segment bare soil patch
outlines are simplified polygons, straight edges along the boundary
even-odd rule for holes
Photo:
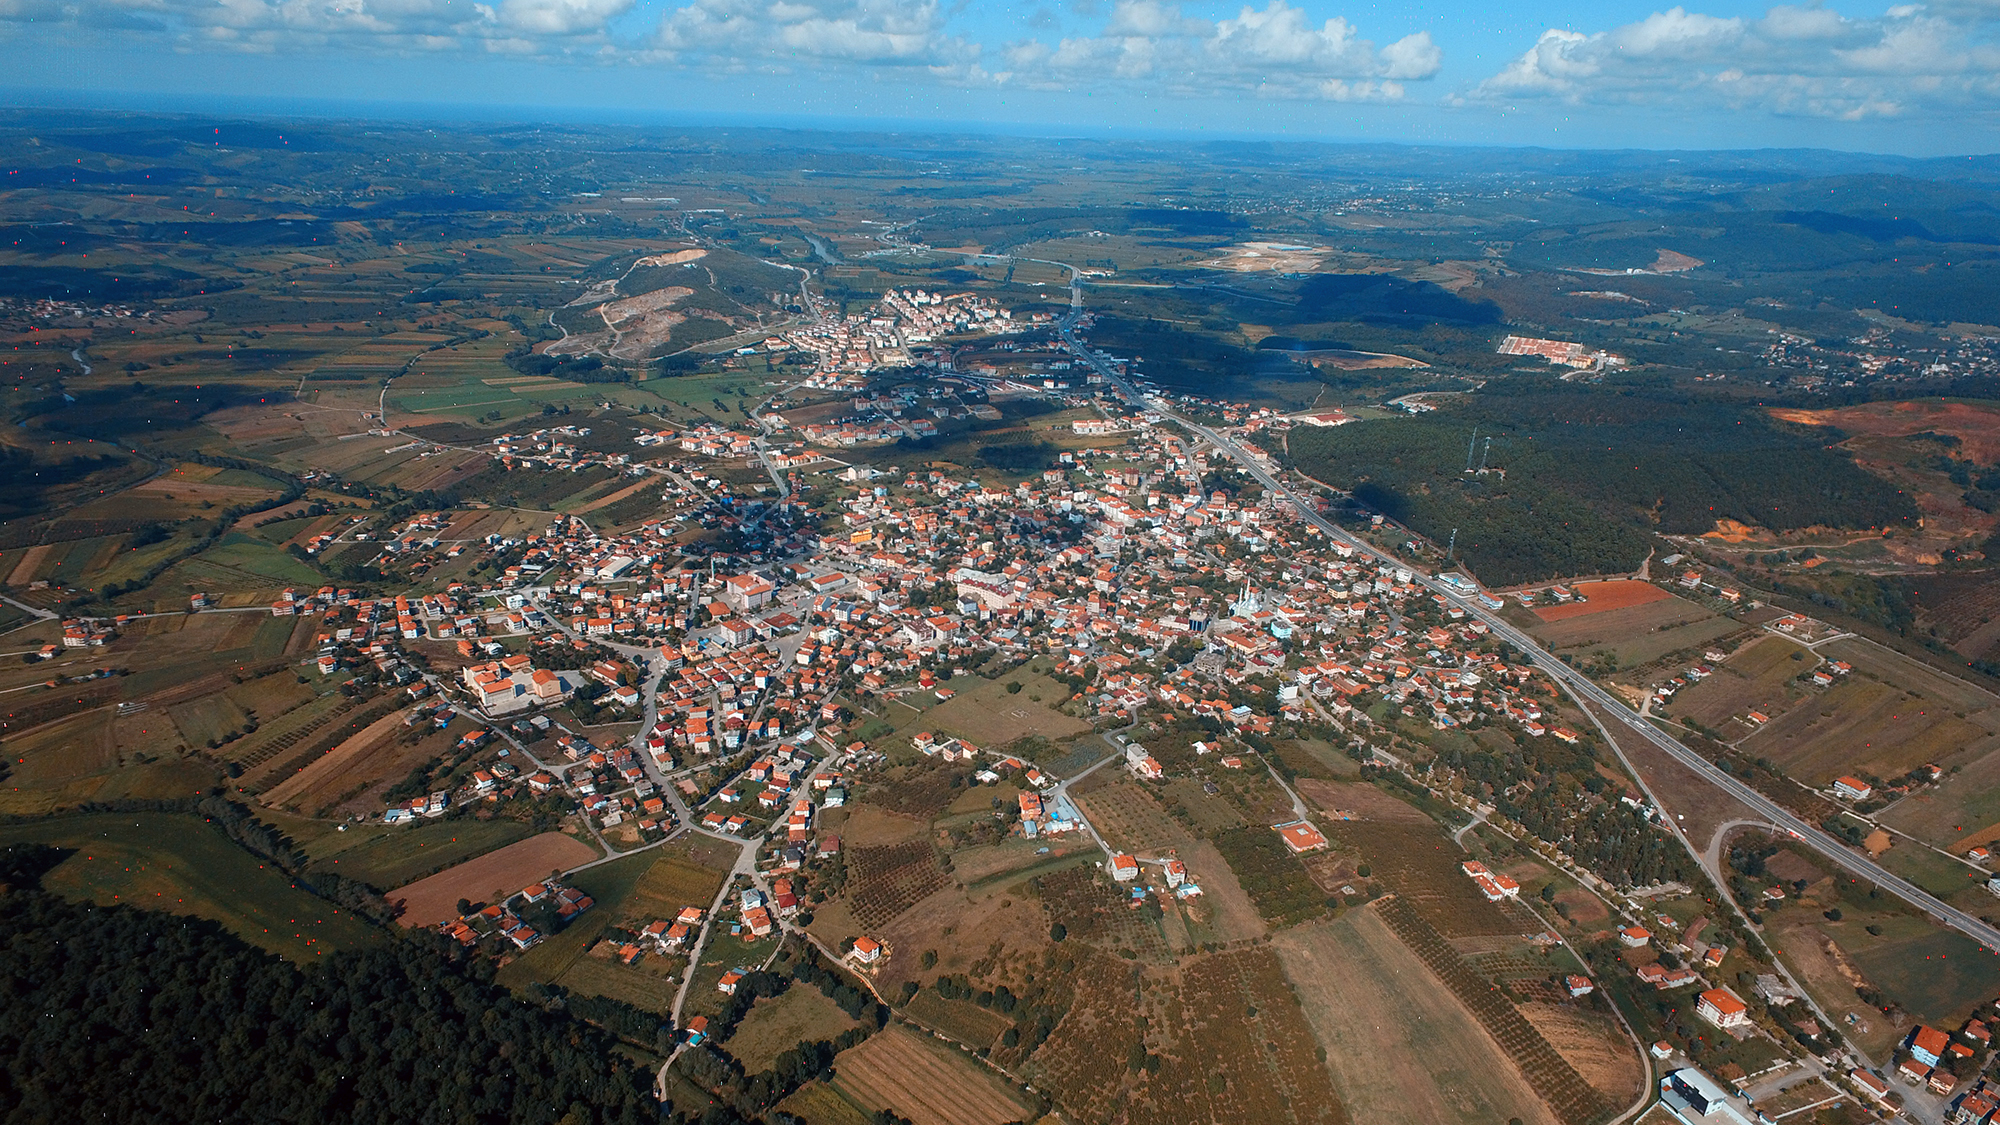
[[[928,825],[920,819],[895,813],[869,804],[847,805],[848,815],[838,824],[837,833],[848,847],[863,847],[884,846],[902,843],[925,834]]]
[[[1672,594],[1648,582],[1633,580],[1614,580],[1610,581],[1577,584],[1574,588],[1579,600],[1564,604],[1535,608],[1533,612],[1545,623],[1642,605],[1672,598]]]
[[[1642,603],[1594,611],[1586,608],[1581,614],[1546,623],[1533,630],[1546,646],[1558,648],[1583,647],[1602,643],[1622,646],[1631,639],[1645,634],[1656,633],[1715,617],[1709,610],[1686,600],[1668,595]]]
[[[1410,824],[1431,824],[1429,818],[1418,809],[1371,784],[1327,781],[1313,778],[1300,778],[1294,785],[1303,797],[1336,818]]]
[[[1532,1002],[1519,1005],[1521,1013],[1586,1081],[1615,1104],[1624,1105],[1637,1096],[1644,1074],[1641,1057],[1615,1021],[1609,1016],[1568,1004]]]
[[[388,902],[401,908],[400,922],[409,929],[434,925],[456,916],[456,903],[462,898],[477,901],[497,901],[545,878],[553,871],[574,867],[599,857],[595,849],[571,837],[552,831],[515,843],[387,893]]]
[[[1959,438],[1966,456],[1983,465],[2000,461],[2000,408],[1960,402],[1905,402],[1874,403],[1826,410],[1772,409],[1770,413],[1781,420],[1807,425],[1835,427],[1852,436],[1904,436],[1931,431]]]

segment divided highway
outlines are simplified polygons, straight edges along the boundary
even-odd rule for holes
[[[1964,933],[1992,951],[2000,951],[2000,930],[1945,902],[1873,862],[1728,773],[1641,717],[1617,697],[1542,648],[1535,640],[1475,600],[1463,596],[1420,571],[1416,576],[1421,584],[1484,623],[1496,635],[1524,653],[1556,681],[1594,703],[1711,784],[1849,872],[1897,895],[1942,923]],[[1234,441],[1169,409],[1162,401],[1148,397],[1076,338],[1073,312],[1060,331],[1071,352],[1092,367],[1133,404],[1166,416],[1213,443],[1268,489],[1292,502],[1303,518],[1333,539],[1381,561],[1400,566],[1409,566],[1336,526],[1279,481]]]

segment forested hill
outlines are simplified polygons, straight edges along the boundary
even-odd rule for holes
[[[454,962],[450,950],[426,941],[399,941],[377,950],[337,955],[303,970],[251,947],[209,922],[132,909],[72,903],[39,890],[39,876],[67,853],[28,845],[0,852],[0,1122],[122,1121],[333,1124],[353,1122],[634,1123],[663,1121],[646,1073],[622,1059],[607,1036],[565,1014],[522,1003],[490,982],[490,969],[478,962]]]
[[[1302,428],[1289,434],[1289,450],[1299,468],[1328,484],[1353,490],[1356,500],[1442,543],[1457,528],[1457,552],[1483,582],[1500,586],[1552,578],[1634,570],[1646,555],[1650,533],[1701,534],[1722,518],[1780,530],[1808,527],[1881,528],[1913,525],[1918,513],[1910,496],[1857,466],[1845,452],[1827,447],[1829,430],[1785,426],[1754,406],[1692,400],[1661,393],[1531,388],[1496,380],[1479,393],[1437,400],[1437,411],[1414,418],[1362,422],[1331,429]],[[1470,449],[1472,464],[1494,470],[1478,477],[1465,474]]]

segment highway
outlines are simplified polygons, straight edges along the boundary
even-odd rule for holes
[[[1494,635],[1521,651],[1555,681],[1602,709],[1677,761],[1757,814],[1852,874],[1893,893],[1944,924],[1966,934],[1990,950],[2000,951],[2000,931],[1885,869],[1731,775],[1642,718],[1617,697],[1545,650],[1531,637],[1483,605],[1345,531],[1326,519],[1232,440],[1171,410],[1161,401],[1147,396],[1076,338],[1073,312],[1061,327],[1062,339],[1074,355],[1090,365],[1133,404],[1165,416],[1210,441],[1274,494],[1289,500],[1304,519],[1334,540],[1383,562],[1413,570],[1419,583],[1488,626]]]

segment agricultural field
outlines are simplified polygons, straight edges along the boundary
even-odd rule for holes
[[[1058,1102],[1072,1120],[1091,1122],[1112,1120],[1126,1099],[1128,1085],[1134,1081],[1129,1064],[1135,1048],[1143,1054],[1145,1044],[1136,997],[1139,970],[1107,955],[1077,957],[1072,999],[1067,1013],[1044,1044],[1030,1058],[1024,1074]]]
[[[852,1101],[830,1082],[817,1080],[807,1084],[779,1103],[774,1109],[778,1112],[786,1113],[815,1125],[871,1125],[871,1114]]]
[[[1122,850],[1151,857],[1165,851],[1191,846],[1195,840],[1178,822],[1174,820],[1146,788],[1108,767],[1070,792],[1078,807],[1109,843]]]
[[[1290,925],[1316,917],[1325,912],[1327,894],[1312,878],[1302,858],[1290,852],[1279,835],[1269,827],[1255,824],[1214,833],[1209,840],[1265,921],[1274,926]]]
[[[1334,1083],[1352,1121],[1418,1120],[1448,1125],[1489,1125],[1516,1117],[1536,1125],[1560,1125],[1510,1061],[1452,992],[1440,986],[1420,960],[1369,910],[1350,911],[1334,920],[1292,930],[1275,937],[1271,947],[1300,995],[1307,1021],[1326,1055]]]
[[[1664,598],[1593,612],[1589,602],[1582,603],[1582,612],[1537,625],[1529,631],[1550,650],[1574,657],[1581,664],[1607,654],[1615,657],[1620,667],[1644,666],[1673,653],[1699,649],[1745,628],[1741,623],[1686,600],[1670,595]]]
[[[953,679],[952,685],[969,685],[951,699],[928,709],[923,722],[935,733],[963,738],[980,747],[998,747],[1031,735],[1039,735],[1055,742],[1090,730],[1090,723],[1055,711],[1052,706],[1068,698],[1070,688],[1047,677],[1026,675],[1024,668],[1007,681],[1023,683],[1021,692],[1009,694],[1004,681],[970,677]]]
[[[72,899],[198,916],[217,922],[244,940],[291,960],[302,961],[384,940],[377,930],[333,904],[297,888],[286,874],[232,842],[220,831],[194,817],[159,813],[68,815],[0,827],[0,845],[31,841],[75,850],[73,854],[44,878],[46,889]]]
[[[1846,773],[1892,779],[1929,762],[1947,767],[1986,755],[1999,746],[2000,710],[1985,716],[1994,727],[1983,726],[1951,713],[1942,702],[1915,695],[1859,672],[1843,677],[1819,695],[1810,695],[1739,744],[1747,753],[1770,758],[1794,778],[1819,788]]]
[[[391,904],[400,909],[399,919],[406,928],[429,927],[458,916],[457,901],[495,902],[555,873],[600,857],[598,851],[590,845],[560,833],[545,833],[501,847],[385,894]]]
[[[921,1033],[896,1024],[836,1057],[833,1087],[869,1111],[889,1109],[919,1125],[997,1125],[1025,1119],[1029,1107],[1017,1093],[969,1057]]]
[[[1590,1121],[1603,1112],[1610,1104],[1542,1035],[1490,981],[1474,972],[1449,942],[1402,899],[1389,895],[1371,907],[1405,946],[1453,993],[1518,1070],[1527,1083],[1557,1119]]]
[[[1752,709],[1772,716],[1782,710],[1800,693],[1791,683],[1818,663],[1810,651],[1782,637],[1767,634],[1740,647],[1716,668],[1715,674],[1678,692],[1673,702],[1673,712],[1737,737],[1756,729],[1740,720]]]
[[[1519,1006],[1523,1016],[1578,1073],[1611,1104],[1626,1105],[1637,1096],[1646,1077],[1645,1061],[1613,1016],[1569,1003],[1527,1002]]]
[[[948,881],[928,840],[878,847],[854,847],[849,850],[847,860],[849,871],[848,905],[856,922],[865,929],[874,929],[887,924],[931,894],[944,888]]]
[[[402,779],[414,766],[442,753],[472,725],[459,720],[445,730],[429,732],[407,726],[400,710],[391,710],[360,730],[346,735],[338,744],[262,791],[261,803],[321,817],[337,808],[355,812],[373,812],[381,805],[367,794]]]
[[[845,1031],[861,1026],[860,1021],[851,1018],[815,987],[791,987],[778,996],[759,999],[722,1046],[752,1074],[768,1069],[778,1055],[800,1043],[833,1039]]]
[[[1336,821],[1325,827],[1328,838],[1344,851],[1358,853],[1372,867],[1369,877],[1450,938],[1521,933],[1533,927],[1484,897],[1459,866],[1468,857],[1419,812],[1399,802],[1385,809],[1393,819],[1361,818],[1376,810],[1358,803],[1368,795],[1354,791],[1363,787],[1345,785],[1334,799],[1356,804],[1355,819]],[[1315,787],[1316,794],[1329,795],[1326,789]]]
[[[326,833],[305,847],[310,856],[344,876],[381,888],[401,887],[433,873],[518,842],[529,836],[533,830],[523,822],[509,819],[481,820],[467,816],[414,825],[352,825],[343,831]]]
[[[1150,1077],[1129,1111],[1138,1119],[1190,1125],[1212,1122],[1228,1125],[1260,1125],[1270,1122],[1329,1125],[1364,1119],[1346,1112],[1316,1048],[1307,1015],[1282,970],[1280,957],[1268,948],[1253,948],[1204,956],[1184,965],[1163,1033],[1170,1041],[1159,1044],[1162,1063],[1156,1073],[1147,1061]]]

